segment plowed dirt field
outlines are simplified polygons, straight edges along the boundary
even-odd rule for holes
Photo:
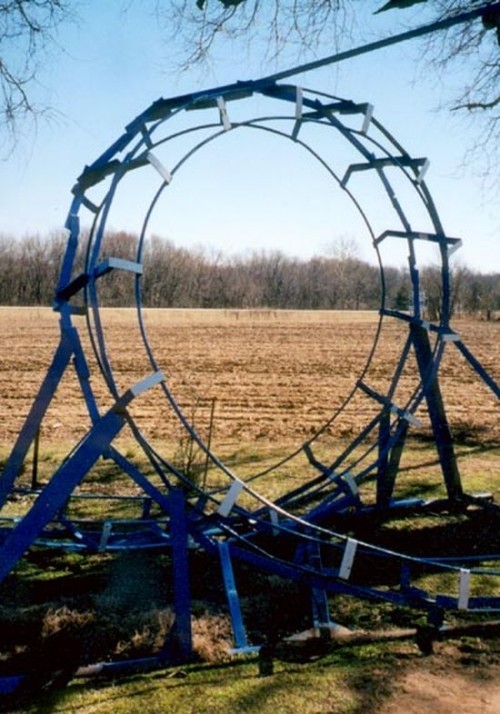
[[[218,443],[301,442],[328,420],[343,403],[361,376],[366,384],[384,394],[406,339],[406,327],[397,321],[385,319],[369,370],[363,373],[379,325],[376,312],[352,312],[145,310],[145,324],[158,366],[165,374],[173,395],[190,420],[205,433],[212,418],[212,436]],[[58,316],[47,308],[0,308],[0,414],[1,444],[5,449],[14,440],[46,373],[59,340]],[[498,401],[450,342],[441,370],[441,383],[452,428],[459,438],[488,443],[500,439]],[[153,371],[140,338],[134,310],[102,311],[107,353],[115,378],[119,394]],[[44,442],[72,442],[90,422],[73,369],[68,369],[42,427]],[[473,322],[453,324],[467,346],[497,380],[500,376],[498,357],[500,322]],[[146,433],[168,440],[176,440],[178,424],[160,391],[155,388],[134,402],[133,413]],[[336,438],[350,438],[379,406],[366,396],[352,399],[330,430]],[[82,340],[92,373],[91,384],[102,410],[113,403],[89,347],[84,318],[80,317]],[[396,396],[401,406],[416,383],[414,360],[410,359]]]
[[[377,330],[378,318],[375,312],[350,312],[145,310],[145,323],[158,367],[165,373],[174,396],[191,420],[206,425],[214,408],[213,430],[219,440],[302,440],[330,418],[348,396],[363,371]],[[0,413],[1,443],[5,447],[14,439],[46,373],[59,340],[58,316],[47,308],[0,308]],[[441,380],[450,422],[458,435],[489,441],[500,438],[497,400],[450,342],[441,370]],[[103,310],[107,352],[120,393],[152,371],[138,332],[134,310]],[[68,369],[43,428],[47,441],[75,438],[89,420],[73,370]],[[405,325],[385,319],[375,356],[362,381],[381,391],[389,381],[406,338]],[[495,379],[499,379],[498,345],[500,341],[500,322],[458,322],[453,325],[467,345]],[[166,438],[175,421],[169,415],[161,395],[154,390],[137,401],[136,412],[143,427]],[[337,436],[350,436],[377,406],[367,398],[347,409],[340,420]],[[85,352],[93,374],[90,381],[102,408],[113,402],[95,365],[86,334],[84,318],[75,318],[75,324],[81,324]],[[415,384],[411,360],[400,389],[401,402]]]
[[[407,337],[407,327],[399,321],[386,318],[380,330],[376,312],[279,311],[145,310],[143,319],[157,365],[149,362],[133,309],[101,310],[108,359],[119,395],[158,368],[165,374],[169,389],[185,415],[218,455],[236,457],[244,452],[250,462],[258,452],[274,450],[280,457],[303,444],[335,415],[322,437],[322,448],[330,451],[352,439],[381,407],[374,399],[354,388],[359,379],[380,394],[386,394]],[[0,445],[5,455],[12,445],[51,362],[59,337],[58,315],[47,308],[0,308]],[[440,369],[440,381],[449,420],[463,459],[463,470],[484,472],[480,487],[495,491],[498,482],[499,406],[495,396],[450,341]],[[91,421],[73,369],[68,368],[42,423],[41,446],[69,449],[86,431]],[[185,433],[160,387],[155,387],[134,400],[130,409],[141,431],[169,458],[183,440]],[[500,378],[500,365],[497,358],[500,339],[500,322],[457,321],[453,326],[472,353],[498,382]],[[97,366],[84,317],[75,317],[91,372],[90,383],[101,413],[115,402]],[[416,385],[416,361],[410,354],[393,400],[402,407]],[[424,407],[416,413],[423,427],[411,431],[424,446],[430,429]],[[371,361],[367,364],[378,335]]]

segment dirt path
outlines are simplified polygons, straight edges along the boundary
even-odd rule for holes
[[[438,645],[435,654],[404,667],[400,676],[393,682],[391,694],[380,707],[376,707],[371,711],[387,714],[421,714],[429,712],[433,714],[498,714],[500,710],[500,642],[494,641],[487,643],[475,638],[472,642],[450,643]]]
[[[497,682],[488,681],[477,683],[458,673],[436,674],[429,672],[413,672],[408,674],[398,686],[398,690],[383,707],[385,714],[421,714],[426,711],[435,714],[497,714],[500,710],[500,686],[498,679],[500,668],[496,668],[496,674]]]

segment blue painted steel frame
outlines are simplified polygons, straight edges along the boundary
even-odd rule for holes
[[[268,521],[268,505],[249,511],[231,502],[227,512],[205,512],[206,503],[218,503],[214,494],[198,492],[199,498],[194,505],[169,484],[168,475],[173,475],[196,490],[196,486],[159,456],[143,438],[128,415],[125,407],[145,387],[131,389],[123,399],[118,395],[107,353],[101,324],[95,282],[114,269],[132,273],[138,287],[142,270],[140,251],[136,262],[110,257],[99,263],[107,216],[117,185],[126,172],[146,165],[154,129],[171,115],[188,108],[217,107],[219,99],[236,100],[256,93],[297,105],[300,88],[276,84],[276,76],[255,82],[242,82],[154,103],[126,127],[126,133],[81,174],[73,190],[74,198],[66,224],[70,233],[54,302],[61,315],[61,339],[51,365],[0,480],[0,505],[7,498],[64,372],[72,359],[92,424],[87,434],[59,468],[24,519],[12,531],[0,549],[0,580],[6,576],[62,507],[100,456],[108,455],[170,516],[170,536],[174,566],[177,652],[188,658],[191,646],[188,547],[188,530],[200,545],[220,557],[237,647],[245,649],[247,644],[231,561],[233,557],[270,572],[307,583],[316,597],[315,620],[329,621],[327,592],[340,592],[358,597],[435,610],[436,606],[457,608],[457,598],[442,596],[434,598],[410,585],[410,567],[401,577],[400,590],[381,591],[340,578],[338,568],[323,569],[321,555],[325,537],[333,540],[344,557],[347,549],[340,535],[313,527],[348,509],[364,509],[355,488],[377,468],[377,505],[390,510],[395,480],[411,417],[422,400],[427,402],[449,500],[462,501],[463,493],[437,375],[445,337],[453,336],[453,342],[498,398],[500,388],[449,327],[449,287],[448,250],[458,240],[446,237],[421,175],[424,159],[412,159],[372,117],[369,106],[330,97],[324,102],[325,95],[301,97],[301,104],[307,112],[297,119],[290,139],[303,146],[299,136],[302,121],[319,121],[337,130],[362,157],[363,163],[349,165],[342,179],[329,171],[340,186],[350,195],[348,185],[359,171],[372,170],[378,176],[405,231],[389,230],[374,239],[374,246],[389,238],[407,239],[414,308],[414,316],[381,307],[381,315],[399,319],[408,324],[409,335],[387,394],[383,396],[360,380],[356,387],[380,404],[380,411],[339,457],[326,467],[313,455],[311,440],[301,447],[320,475],[272,504],[277,519],[284,507],[297,510],[311,498],[321,495],[320,504],[309,509],[303,520],[291,516],[280,523]],[[422,239],[437,243],[443,260],[443,315],[439,325],[424,323],[420,301],[420,282],[413,242]],[[89,330],[101,371],[116,404],[101,417],[89,381],[89,371],[76,328],[71,324],[72,298],[82,292],[93,310],[94,332]],[[403,171],[416,188],[429,211],[436,233],[420,233],[413,231],[384,170],[394,167]],[[111,445],[127,422],[168,490],[166,496]],[[397,153],[378,159],[364,143],[363,133],[345,126],[335,113],[360,114],[389,138]],[[257,546],[257,536],[276,533],[313,553],[306,563],[284,561]],[[412,346],[415,350],[421,385],[404,408],[393,404],[395,388]],[[80,231],[78,212],[84,206],[96,215],[84,273],[72,278]],[[348,457],[378,429],[377,456],[353,478],[348,471]],[[150,387],[160,383],[170,405],[191,436],[203,447],[203,443],[182,413],[162,379],[146,338],[144,338],[154,372]],[[111,176],[111,185],[101,207],[85,196],[87,190]],[[469,598],[470,609],[498,606],[498,598]],[[231,480],[234,476],[207,448],[205,453]],[[437,346],[432,350],[428,333],[437,334]],[[377,553],[377,557],[398,558],[398,553]],[[116,156],[128,148],[130,152],[121,160]],[[313,534],[304,531],[308,520]]]
[[[223,581],[231,619],[235,647],[234,651],[241,654],[253,651],[256,649],[249,645],[244,625],[240,602],[235,580],[229,545],[227,541],[219,540],[217,544],[222,572]]]
[[[188,547],[188,524],[186,510],[186,500],[182,489],[176,488],[171,490],[169,497],[170,509],[170,520],[171,550],[173,571],[174,603],[175,620],[162,651],[159,656],[159,661],[169,664],[187,662],[192,658],[193,654],[191,622],[191,604],[189,558]]]

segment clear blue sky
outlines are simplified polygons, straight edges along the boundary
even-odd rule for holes
[[[71,201],[71,187],[86,164],[92,163],[122,132],[125,125],[157,99],[240,80],[254,79],[297,63],[297,59],[284,56],[268,67],[262,64],[262,47],[255,42],[249,51],[220,45],[207,68],[179,72],[175,65],[177,47],[166,43],[148,6],[137,1],[105,3],[98,0],[82,2],[78,22],[66,24],[59,34],[60,48],[53,50],[39,77],[35,98],[53,108],[47,116],[39,118],[36,132],[25,126],[15,151],[0,164],[0,232],[9,234],[44,233],[62,228]],[[426,179],[448,234],[465,241],[458,259],[473,268],[487,272],[500,270],[500,207],[485,190],[473,166],[462,168],[465,147],[473,141],[475,125],[436,109],[463,79],[452,72],[441,80],[417,61],[425,43],[413,41],[290,80],[315,89],[374,104],[376,115],[413,156],[428,156],[432,164]],[[236,140],[208,160],[208,165],[193,168],[184,182],[169,195],[168,220],[157,229],[163,236],[189,248],[199,245],[226,253],[239,253],[257,249],[273,249],[304,258],[327,252],[338,240],[359,240],[356,226],[343,217],[333,222],[327,214],[321,181],[312,173],[297,181],[303,170],[287,149],[243,138],[239,145]],[[367,42],[397,30],[400,16],[388,13],[373,18],[368,11],[369,26],[359,28],[356,41]],[[135,229],[130,205],[123,204],[113,217],[113,228]],[[413,26],[426,18],[416,11],[403,16]],[[332,54],[336,47],[320,47],[318,56]],[[370,260],[371,249],[361,243],[360,254]],[[352,47],[353,39],[347,38],[342,49]],[[371,1],[362,5],[381,6]],[[302,62],[313,58],[304,54]]]

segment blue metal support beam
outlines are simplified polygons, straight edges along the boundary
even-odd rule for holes
[[[410,324],[410,331],[417,359],[418,368],[425,387],[425,399],[427,404],[438,455],[449,498],[453,500],[460,500],[464,494],[454,449],[452,434],[448,422],[437,375],[433,373],[433,361],[428,332],[423,328],[415,324]]]
[[[107,448],[113,439],[121,430],[125,422],[125,411],[112,407],[91,429],[85,437],[55,473],[38,497],[31,509],[22,520],[12,531],[0,549],[0,582],[7,576],[49,522],[65,504],[72,492]]]
[[[313,627],[321,629],[330,627],[332,623],[330,617],[328,595],[326,590],[322,588],[312,587],[311,592],[312,615]],[[320,546],[318,540],[308,541],[307,548],[307,554],[308,564],[314,569],[321,572],[322,568],[322,560]]]
[[[231,556],[228,543],[222,540],[217,543],[222,572],[223,581],[229,608],[234,638],[235,647],[235,651],[241,653],[251,651],[255,648],[249,647],[245,630],[241,608],[232,565]]]
[[[192,658],[193,652],[191,620],[191,600],[188,545],[188,531],[185,493],[179,488],[170,490],[170,528],[173,575],[175,620],[159,658],[160,662],[173,664],[187,662]]]
[[[86,435],[67,457],[40,494],[30,510],[8,536],[0,549],[0,583],[17,563],[25,552],[34,542],[45,527],[63,507],[74,490],[100,457],[107,453],[109,446],[125,424],[127,417],[126,407],[136,397],[165,379],[161,371],[150,375],[127,390],[107,413],[95,422]]]
[[[474,370],[478,373],[481,378],[497,398],[500,398],[500,385],[489,375],[481,364],[461,340],[456,340],[454,343],[459,350]]]
[[[379,462],[377,477],[376,503],[378,508],[388,508],[390,505],[399,468],[400,462],[407,436],[409,424],[406,420],[401,420],[397,433],[395,438],[391,436],[389,411],[388,410],[381,420],[381,428],[379,435],[381,456]]]

